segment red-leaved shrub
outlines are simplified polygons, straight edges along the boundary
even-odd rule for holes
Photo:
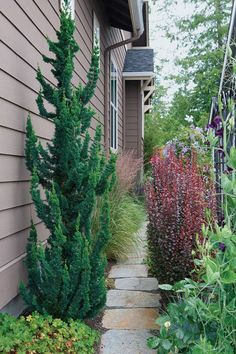
[[[160,282],[171,284],[188,276],[193,268],[193,258],[192,253],[196,244],[196,235],[202,236],[202,224],[206,223],[206,209],[212,209],[212,218],[215,214],[214,190],[213,185],[200,174],[195,158],[190,159],[183,157],[177,157],[173,151],[169,151],[166,157],[159,152],[151,159],[152,172],[152,176],[146,185],[146,197],[149,220],[148,231],[148,241],[150,268],[152,272]]]

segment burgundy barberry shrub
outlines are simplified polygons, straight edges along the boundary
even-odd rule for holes
[[[215,214],[215,208],[213,184],[200,174],[195,158],[190,159],[181,156],[177,157],[171,149],[166,156],[157,153],[151,160],[152,172],[152,176],[146,185],[146,196],[149,221],[148,230],[148,239],[149,259],[151,271],[161,283],[167,283],[171,284],[188,276],[193,268],[193,261],[192,252],[195,247],[197,234],[202,238],[202,224],[206,223],[206,209],[212,209],[212,218]]]

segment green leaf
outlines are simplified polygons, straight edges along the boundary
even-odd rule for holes
[[[161,344],[164,349],[169,350],[171,349],[172,345],[170,341],[166,339],[162,341]]]
[[[162,291],[163,290],[169,291],[173,289],[173,286],[169,284],[160,284],[159,287]]]
[[[225,272],[224,272],[221,277],[221,279],[222,283],[227,284],[232,284],[236,282],[236,273],[234,271],[230,270]]]
[[[233,189],[233,183],[230,179],[226,174],[222,174],[221,179],[222,186],[224,190],[225,193],[230,193]]]
[[[226,224],[221,231],[221,237],[224,239],[229,239],[233,236],[232,232],[228,226]]]
[[[184,338],[184,333],[182,329],[180,328],[178,328],[176,332],[176,337],[181,340]]]
[[[206,270],[207,281],[208,283],[212,283],[214,282],[218,279],[220,278],[220,274],[221,273],[217,272],[214,273],[209,265],[208,267],[207,265]]]
[[[159,345],[161,340],[159,339],[161,338],[155,337],[150,337],[152,338],[148,338],[147,343],[148,347],[152,349],[157,349],[157,348]]]
[[[236,169],[236,149],[235,147],[231,147],[230,152],[229,158],[228,165],[234,169]]]
[[[161,326],[163,326],[165,322],[169,321],[169,317],[165,316],[162,316],[160,317],[155,320],[155,323]]]
[[[206,268],[206,272],[207,282],[210,283],[215,282],[220,276],[220,272],[219,265],[215,263],[212,259],[208,258],[207,258],[205,262]]]

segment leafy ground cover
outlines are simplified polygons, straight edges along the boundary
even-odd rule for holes
[[[92,329],[80,321],[71,320],[67,323],[59,319],[53,319],[51,316],[41,315],[37,313],[33,313],[25,317],[21,316],[19,320],[7,314],[0,314],[0,352],[4,354],[16,353],[19,354],[39,354],[70,353],[91,354],[95,353],[94,345],[99,341],[99,336],[98,332]]]

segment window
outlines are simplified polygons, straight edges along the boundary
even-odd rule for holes
[[[118,75],[117,68],[114,62],[112,61],[111,60],[110,71],[110,145],[111,149],[116,151],[118,148]]]
[[[60,0],[60,9],[64,8],[67,1],[69,5],[69,7],[71,14],[72,19],[76,18],[75,17],[75,0]]]
[[[98,45],[100,49],[100,25],[97,17],[94,11],[93,14],[93,46]]]

